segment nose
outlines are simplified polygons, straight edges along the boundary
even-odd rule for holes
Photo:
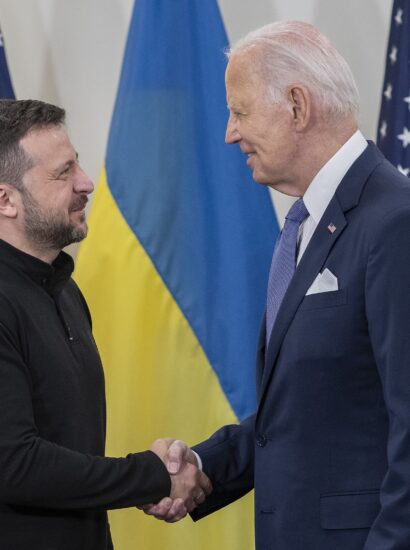
[[[76,193],[88,194],[92,193],[94,189],[94,185],[92,181],[89,177],[84,171],[83,169],[78,166],[74,188]]]
[[[241,137],[237,128],[236,122],[233,120],[232,115],[230,115],[227,123],[225,139],[226,144],[232,144],[236,143],[240,141]]]

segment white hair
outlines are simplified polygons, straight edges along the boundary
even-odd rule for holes
[[[266,82],[272,99],[275,103],[282,103],[285,98],[286,89],[289,85],[298,83],[305,85],[316,100],[319,107],[324,114],[336,119],[341,119],[353,114],[356,118],[359,111],[359,96],[356,84],[350,67],[328,38],[322,34],[313,26],[307,23],[299,21],[280,21],[262,27],[250,33],[243,38],[227,52],[228,58],[244,53],[252,52],[256,54],[253,63],[253,67]]]

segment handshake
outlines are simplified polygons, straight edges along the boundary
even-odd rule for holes
[[[212,490],[212,484],[206,475],[199,469],[196,455],[186,444],[179,440],[167,439],[157,439],[150,448],[162,460],[170,474],[171,480],[171,492],[169,497],[166,497],[156,504],[148,504],[137,507],[142,510],[148,515],[154,516],[158,519],[173,523],[183,518],[205,500],[206,496],[210,494]]]

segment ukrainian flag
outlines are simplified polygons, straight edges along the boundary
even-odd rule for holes
[[[108,416],[107,455],[117,456],[147,448],[155,437],[175,436],[194,445],[225,423],[235,423],[255,410],[254,359],[259,320],[263,312],[270,259],[278,228],[268,190],[253,183],[239,148],[223,144],[227,117],[224,83],[226,36],[216,0],[137,0],[133,11],[120,82],[112,120],[104,170],[98,184],[89,220],[90,234],[80,249],[75,276],[91,308],[96,339],[106,372]],[[136,510],[111,512],[110,521],[116,547],[122,550],[136,549],[153,550],[201,549],[248,550],[253,547],[253,514],[252,495],[195,525],[189,518],[175,525],[164,524]]]

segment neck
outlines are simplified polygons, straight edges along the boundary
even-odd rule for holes
[[[301,164],[299,164],[301,170],[298,185],[298,196],[303,196],[311,182],[321,169],[353,135],[358,129],[356,121],[351,121],[351,123],[332,128],[326,127],[326,131],[322,130],[317,131],[314,136],[310,136],[309,142],[314,144],[312,148],[306,147],[305,151],[300,155]]]
[[[56,258],[60,252],[60,250],[55,250],[43,248],[39,247],[34,244],[27,242],[27,240],[21,237],[5,232],[0,231],[0,239],[1,239],[9,244],[25,253],[37,258],[38,259],[51,265]]]

